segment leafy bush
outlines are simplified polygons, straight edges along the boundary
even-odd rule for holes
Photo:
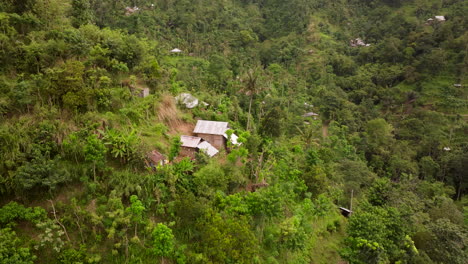
[[[17,237],[15,232],[9,228],[0,229],[0,263],[9,264],[33,264],[36,256],[31,253],[29,248],[20,247],[22,241]]]
[[[31,221],[33,223],[39,223],[47,218],[47,212],[41,207],[25,207],[22,205],[15,202],[11,202],[0,208],[0,224],[5,225],[13,223],[14,221],[21,220]]]

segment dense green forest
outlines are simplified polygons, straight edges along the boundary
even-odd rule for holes
[[[465,264],[468,260],[468,75],[468,1],[456,0],[123,0],[0,0],[0,264],[46,263],[226,263],[405,264]],[[212,157],[202,150],[191,157],[184,155],[180,135],[191,135],[198,120],[229,122],[227,146]],[[200,100],[198,106],[189,108],[174,97],[187,92]],[[151,153],[157,153],[169,162],[152,163]],[[345,217],[340,207],[353,211]],[[239,144],[230,143],[235,133]]]

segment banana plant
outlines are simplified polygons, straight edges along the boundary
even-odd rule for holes
[[[135,130],[133,128],[127,135],[117,130],[110,129],[105,132],[104,137],[105,146],[106,145],[110,147],[110,152],[114,158],[118,158],[122,163],[126,163],[130,161],[135,155],[137,151],[137,147],[139,142],[139,138]]]

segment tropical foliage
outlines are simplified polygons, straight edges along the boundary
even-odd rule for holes
[[[2,0],[0,10],[0,263],[395,263],[465,263],[468,258],[468,177],[468,110],[467,1],[455,0],[351,0],[347,1],[297,0],[154,1],[144,0]],[[197,119],[229,122],[226,147],[212,158],[202,151],[189,159],[181,148],[180,135],[191,134]],[[187,92],[198,98],[198,105],[189,109],[173,98]],[[353,212],[347,217],[341,215],[340,206]]]

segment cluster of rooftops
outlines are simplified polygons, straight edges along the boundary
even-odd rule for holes
[[[193,153],[197,151],[204,151],[208,156],[212,157],[216,155],[219,151],[219,149],[226,148],[228,139],[232,145],[239,145],[241,144],[237,141],[238,137],[233,132],[230,137],[225,133],[229,128],[228,122],[211,121],[203,120],[198,120],[193,133],[195,136],[182,135],[180,139],[182,143],[182,148],[181,155],[192,157]]]
[[[361,38],[358,38],[350,40],[350,46],[353,47],[368,47],[372,45],[368,43],[365,43]],[[438,23],[444,22],[446,21],[446,17],[441,15],[437,16],[435,16],[428,19],[426,21],[425,25],[432,25],[433,23],[440,22]]]
[[[205,153],[210,157],[212,157],[219,153],[221,149],[227,149],[229,140],[231,146],[238,146],[242,144],[238,140],[238,136],[233,133],[227,134],[227,130],[229,130],[229,126],[228,122],[211,121],[203,120],[198,120],[193,132],[194,135],[184,135],[180,136],[181,145],[180,156],[183,157],[195,158],[195,154],[201,151]],[[153,167],[157,165],[163,165],[169,162],[165,159],[164,155],[155,150],[147,154],[148,158],[147,165]]]
[[[430,23],[434,21],[442,22],[446,21],[446,20],[445,16],[434,16],[434,18],[430,17],[432,18],[427,19],[427,22]]]

